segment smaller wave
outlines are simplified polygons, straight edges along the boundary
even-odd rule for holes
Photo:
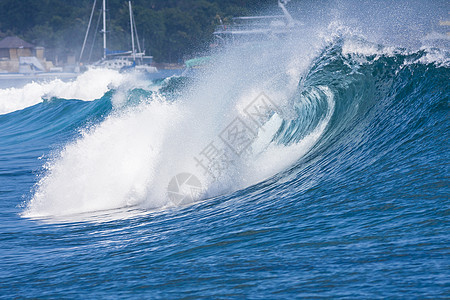
[[[37,104],[53,97],[67,99],[76,99],[86,101],[90,101],[101,98],[107,91],[118,86],[124,82],[131,80],[130,74],[122,74],[114,70],[100,69],[92,69],[77,77],[74,81],[64,82],[59,79],[56,79],[49,82],[32,82],[21,88],[14,88],[0,89],[0,114],[4,114],[23,109]]]

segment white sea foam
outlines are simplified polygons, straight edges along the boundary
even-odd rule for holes
[[[3,114],[23,109],[27,107],[32,106],[52,97],[68,99],[76,99],[86,101],[90,101],[98,99],[104,95],[111,87],[116,87],[128,80],[130,75],[125,75],[113,70],[101,69],[92,69],[80,75],[73,81],[66,82],[56,79],[49,82],[32,82],[27,84],[21,88],[12,88],[0,89],[0,114]]]
[[[33,198],[29,203],[25,215],[30,217],[60,215],[104,210],[137,205],[147,208],[156,208],[175,204],[170,201],[167,189],[169,181],[176,175],[183,172],[194,174],[202,183],[203,192],[199,198],[211,197],[253,184],[278,172],[290,165],[310,149],[321,135],[329,119],[332,109],[315,131],[298,143],[288,146],[271,144],[273,135],[279,127],[281,120],[278,115],[274,115],[259,132],[253,144],[253,152],[242,156],[230,156],[235,160],[234,164],[225,166],[219,178],[214,178],[197,165],[194,156],[200,157],[200,153],[212,142],[219,148],[225,148],[220,143],[218,127],[211,123],[208,117],[201,119],[202,112],[193,110],[184,103],[171,103],[155,100],[148,104],[144,104],[121,113],[113,114],[97,127],[84,132],[81,138],[65,146],[55,159],[48,162],[46,175],[40,180]],[[228,124],[220,122],[224,126]]]

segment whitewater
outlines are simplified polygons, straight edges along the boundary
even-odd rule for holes
[[[450,58],[445,35],[429,35],[419,47],[382,40],[337,20],[288,39],[220,49],[212,55],[211,63],[193,77],[175,76],[152,81],[141,74],[92,69],[72,81],[33,82],[20,88],[0,88],[0,297],[47,298],[271,298],[447,298],[450,274],[448,266],[449,166],[449,98]]]

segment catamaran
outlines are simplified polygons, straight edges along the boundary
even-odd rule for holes
[[[286,4],[291,0],[278,0],[278,7],[282,10],[283,14],[282,15],[258,16],[252,16],[236,17],[232,19],[232,24],[223,24],[220,19],[221,25],[218,26],[214,32],[214,35],[219,44],[238,44],[258,41],[276,38],[286,36],[298,29],[302,23],[294,19],[286,8]]]
[[[103,28],[101,31],[103,35],[103,56],[101,60],[93,64],[92,67],[97,68],[104,68],[122,71],[130,70],[145,71],[143,72],[153,73],[158,71],[156,67],[150,65],[153,60],[153,56],[146,56],[140,45],[132,8],[131,1],[128,0],[130,20],[131,42],[131,51],[116,51],[107,49],[106,10],[106,0],[103,0],[102,6]],[[79,59],[80,63],[81,62],[85,48],[96,4],[96,0],[94,0],[92,10]],[[135,48],[137,43],[137,49]]]
[[[294,32],[300,30],[303,24],[299,21],[293,18],[285,6],[291,0],[278,0],[278,6],[283,11],[283,15],[259,16],[251,16],[237,17],[233,18],[231,24],[224,24],[220,18],[219,20],[221,24],[217,26],[214,32],[215,42],[214,46],[224,45],[241,46],[266,40],[271,40],[288,36]],[[184,76],[190,76],[190,74],[195,74],[194,69],[200,69],[209,63],[212,57],[208,56],[201,56],[185,61],[185,69],[182,74]]]

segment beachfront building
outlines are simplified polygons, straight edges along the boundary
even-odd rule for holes
[[[44,47],[37,47],[23,40],[16,36],[11,36],[0,40],[0,73],[30,73],[46,71],[50,70],[53,66],[52,62],[46,60],[44,56]]]

